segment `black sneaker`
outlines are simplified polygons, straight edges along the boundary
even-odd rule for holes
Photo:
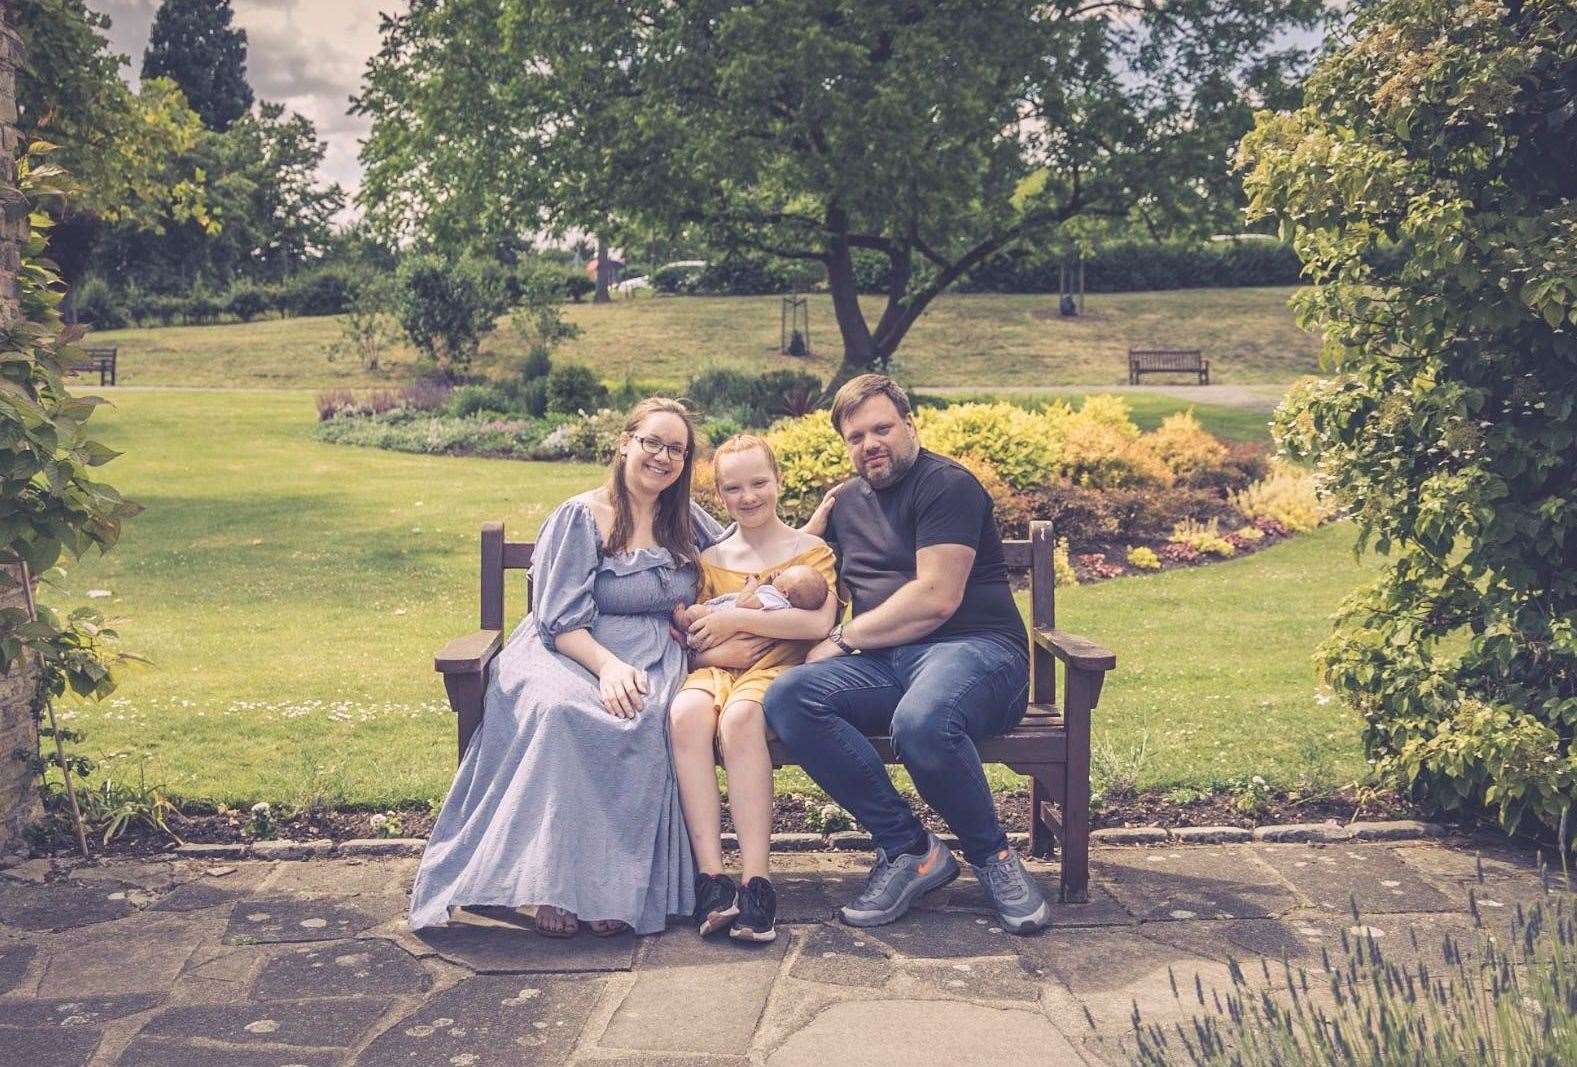
[[[693,915],[702,936],[707,936],[727,926],[740,913],[739,900],[733,881],[726,874],[708,875],[703,873],[698,876],[696,883],[696,903]]]
[[[745,884],[740,894],[742,906],[729,931],[730,937],[737,940],[757,942],[771,942],[776,938],[775,919],[777,905],[775,889],[770,881],[761,877],[755,877]]]

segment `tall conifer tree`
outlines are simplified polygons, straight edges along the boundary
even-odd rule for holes
[[[164,0],[153,21],[141,73],[142,78],[170,77],[181,89],[208,129],[223,132],[252,107],[253,94],[246,77],[246,31],[232,27],[233,15],[230,0]]]

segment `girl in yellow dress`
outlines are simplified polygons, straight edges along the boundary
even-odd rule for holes
[[[761,702],[768,686],[830,631],[838,610],[834,555],[819,535],[831,504],[830,496],[803,531],[791,527],[778,516],[779,477],[775,457],[764,439],[741,433],[718,446],[713,459],[717,489],[736,527],[702,554],[698,603],[728,593],[746,593],[793,568],[812,567],[825,581],[829,592],[814,610],[782,605],[773,611],[740,606],[712,608],[689,625],[692,672],[670,706],[673,758],[685,820],[698,868],[695,917],[703,936],[727,927],[734,939],[770,942],[775,936],[776,897],[768,875],[772,806],[772,769]],[[727,772],[729,805],[740,847],[743,870],[739,889],[723,871],[720,804],[714,760],[715,737]],[[741,632],[774,641],[748,668],[732,670],[708,664],[708,650]]]

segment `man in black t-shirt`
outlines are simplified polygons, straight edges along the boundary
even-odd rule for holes
[[[1005,927],[1018,933],[1041,929],[1050,917],[1049,904],[1005,838],[974,742],[1013,729],[1026,711],[1029,685],[1026,631],[1012,596],[990,496],[967,468],[921,448],[907,397],[894,380],[873,373],[850,380],[836,395],[831,415],[859,475],[836,489],[826,537],[839,555],[839,575],[852,600],[853,615],[769,688],[764,702],[766,718],[811,777],[870,832],[878,848],[877,862],[860,895],[840,910],[845,923],[875,926],[899,919],[918,897],[953,880],[960,866],[940,839],[928,833],[895,787],[867,735],[887,733],[922,797],[948,821]]]

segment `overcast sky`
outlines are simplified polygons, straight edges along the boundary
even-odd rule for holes
[[[379,13],[405,9],[405,0],[233,0],[234,24],[246,31],[248,49],[247,78],[257,98],[281,103],[311,119],[328,148],[322,172],[326,181],[336,181],[352,192],[360,185],[361,169],[357,161],[358,143],[369,125],[364,119],[346,114],[349,97],[357,91],[365,64],[379,46]],[[131,58],[123,73],[136,84],[151,23],[160,0],[86,0],[89,9],[108,15],[113,23],[109,33],[113,49]]]

